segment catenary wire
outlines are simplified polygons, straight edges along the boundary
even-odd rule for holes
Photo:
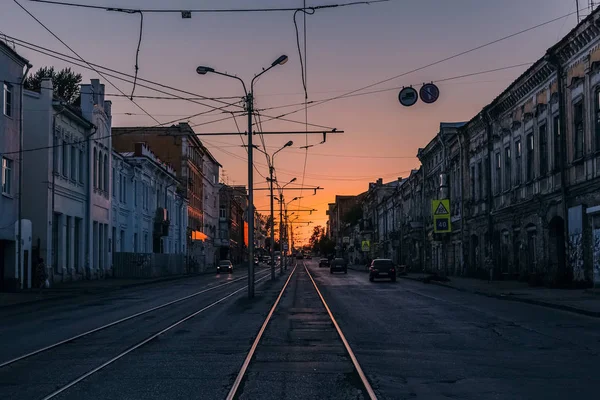
[[[72,48],[51,30],[28,10],[16,0],[13,0],[16,4],[32,18],[56,39],[60,42],[74,54],[83,62],[85,63],[99,75],[108,83],[112,86],[118,91],[123,94],[125,93],[88,62],[82,57]],[[161,123],[142,107],[136,102],[132,99],[129,100],[134,104],[143,112],[157,123]]]
[[[346,97],[350,95],[396,79],[445,62],[462,56],[503,41],[544,26],[560,20],[576,13],[575,11],[541,23],[533,26],[513,33],[483,44],[438,60],[413,69],[397,75],[379,81],[331,98],[318,102],[313,103],[307,107],[309,108],[324,104],[331,101]],[[280,115],[279,117],[283,117],[291,115],[304,110],[304,107]],[[269,119],[263,122],[273,121]]]

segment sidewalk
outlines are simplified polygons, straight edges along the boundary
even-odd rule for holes
[[[110,278],[99,280],[84,280],[57,284],[51,288],[43,289],[41,293],[37,290],[28,290],[17,292],[0,292],[0,308],[16,306],[69,298],[85,295],[105,293],[123,289],[163,282],[199,276],[201,274],[187,274],[185,275],[175,275],[157,278],[145,279],[116,279]]]
[[[563,310],[594,317],[600,317],[600,289],[556,289],[536,287],[530,287],[527,283],[515,281],[496,281],[490,282],[471,278],[455,277],[450,276],[448,282],[429,280],[429,283],[475,294],[507,300],[528,303]],[[419,273],[410,273],[406,276],[401,276],[401,278],[420,281],[432,275]]]

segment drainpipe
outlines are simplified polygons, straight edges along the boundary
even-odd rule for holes
[[[558,57],[555,53],[548,52],[544,58],[556,69],[558,91],[559,117],[560,143],[561,154],[560,161],[561,187],[561,201],[563,216],[564,242],[565,250],[564,265],[559,265],[559,271],[557,271],[559,281],[561,278],[561,273],[565,276],[568,270],[569,262],[568,256],[570,247],[569,234],[568,212],[567,195],[568,197],[567,184],[567,173],[566,169],[567,163],[566,120],[565,99],[563,88],[565,84],[564,75],[564,69]]]
[[[20,120],[19,125],[19,178],[18,217],[17,248],[18,261],[17,270],[20,282],[20,289],[23,289],[24,281],[24,270],[22,252],[22,210],[23,176],[23,152],[22,154],[23,146],[23,89],[25,81],[29,71],[33,66],[27,62],[26,70],[21,79],[20,86],[19,111],[19,116]]]
[[[462,136],[461,131],[457,132],[457,136],[459,143],[459,159],[460,181],[460,196],[461,202],[460,206],[461,220],[461,252],[460,256],[461,266],[461,275],[464,275],[464,248],[465,244],[466,222],[464,211],[464,200],[463,191],[464,177],[463,152],[464,152],[462,140]]]
[[[92,132],[86,137],[86,172],[86,191],[87,195],[86,210],[86,253],[85,270],[90,272],[90,279],[91,277],[91,269],[93,265],[90,261],[91,252],[90,233],[91,228],[92,230],[91,211],[92,191],[91,187],[91,183],[93,176],[90,180],[90,166],[91,148],[90,144],[92,137],[97,131],[97,128],[94,124]],[[93,235],[93,231],[91,234]]]
[[[55,189],[56,175],[58,172],[56,169],[57,144],[57,140],[55,144],[53,141],[52,152],[52,178],[51,201],[51,212],[52,224],[54,223],[55,203]],[[53,114],[52,131],[52,139],[56,133],[56,122],[57,116],[64,112],[65,108],[62,102],[59,103],[63,108],[59,111]],[[53,272],[59,275],[63,275],[62,269],[59,273],[57,266],[53,264],[54,260],[55,260],[54,247],[51,243],[52,247],[52,257],[51,264],[53,268]],[[54,233],[54,226],[51,227]]]
[[[485,246],[488,246],[488,256],[492,263],[492,267],[494,271],[498,271],[496,258],[494,257],[493,238],[494,222],[492,212],[493,205],[491,167],[493,151],[493,134],[492,117],[490,116],[489,109],[485,108],[483,112],[486,126],[487,142],[487,150],[488,164],[486,170],[486,176],[485,178],[487,182],[486,190],[487,200],[487,220],[488,242]]]
[[[450,197],[447,191],[447,179],[448,159],[448,155],[447,146],[443,138],[443,132],[440,126],[440,132],[438,135],[438,139],[443,149],[443,154],[442,169],[440,173],[439,192],[439,199],[446,199]],[[448,243],[448,238],[445,234],[441,237],[442,247],[441,249],[442,253],[442,262],[444,266],[444,276],[448,275],[447,249]]]

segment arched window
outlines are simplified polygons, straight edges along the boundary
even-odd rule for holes
[[[108,166],[108,159],[106,153],[104,156],[104,167],[103,171],[104,177],[103,182],[104,180],[104,185],[103,190],[106,192],[108,192],[109,185]]]
[[[100,190],[104,190],[104,183],[103,162],[103,158],[101,152],[99,152],[98,157],[98,164],[99,162],[98,171],[98,187]]]
[[[93,151],[93,184],[94,188],[97,188],[98,182],[98,157],[96,148],[94,148]]]

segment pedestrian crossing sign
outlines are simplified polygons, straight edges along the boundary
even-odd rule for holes
[[[432,205],[434,228],[434,233],[447,233],[451,232],[450,209],[450,203],[449,199],[441,199],[437,200],[433,200]]]

